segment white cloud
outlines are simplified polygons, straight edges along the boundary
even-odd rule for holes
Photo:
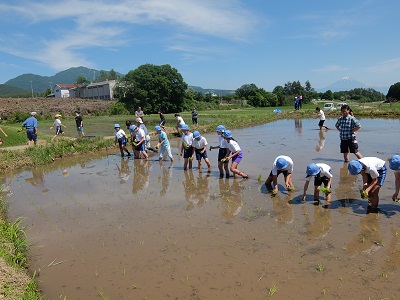
[[[320,68],[312,69],[313,72],[323,72],[327,73],[331,72],[344,71],[348,70],[349,68],[343,66],[337,65],[328,65]]]
[[[400,71],[400,58],[396,58],[384,61],[383,61],[374,66],[373,66],[366,68],[366,70],[371,72],[378,73],[388,73],[398,71]]]

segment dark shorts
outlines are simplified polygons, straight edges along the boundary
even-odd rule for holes
[[[348,153],[350,150],[350,153],[357,153],[358,151],[358,144],[356,140],[353,141],[352,139],[348,140],[341,140],[340,147],[341,153]]]
[[[192,157],[193,153],[193,147],[189,147],[188,149],[184,149],[183,152],[183,157],[186,158]]]
[[[77,126],[77,131],[79,132],[83,132],[83,127],[81,126]]]
[[[135,149],[137,151],[145,151],[145,142],[140,143],[142,144],[136,146]]]
[[[118,139],[119,148],[122,149],[122,146],[126,146],[127,140],[125,137],[123,138]]]
[[[325,120],[320,120],[318,126],[321,127],[324,125]]]
[[[278,177],[281,173],[282,174],[285,176],[283,177],[287,177],[289,173],[287,170],[278,170],[277,175]],[[272,171],[271,171],[269,175],[271,177],[273,176]]]
[[[314,186],[321,186],[322,184],[323,183],[326,188],[328,184],[330,178],[326,176],[318,177],[320,176],[315,176],[314,181]]]
[[[227,148],[219,148],[218,157],[218,162],[222,161],[220,160],[224,158],[225,158],[227,152]]]
[[[30,141],[34,140],[32,141],[37,141],[37,136],[35,132],[35,131],[28,130],[26,131],[28,140]]]
[[[63,133],[63,131],[61,127],[62,126],[57,126],[56,129],[56,133],[54,134],[58,135]]]
[[[208,158],[207,153],[207,151],[204,151],[204,153],[199,153],[203,150],[201,149],[195,149],[196,159],[197,160],[201,160],[203,157],[204,159]]]
[[[232,158],[232,162],[236,162],[238,165],[242,159],[242,152],[241,150],[238,154],[233,157]]]
[[[163,126],[166,124],[166,120],[164,119],[165,120],[161,120],[160,124],[158,125]]]
[[[378,169],[379,177],[378,175],[378,180],[377,184],[380,186],[382,186],[385,180],[386,174],[387,171],[386,166],[383,166],[379,171]],[[372,177],[368,174],[368,183],[371,183],[373,181]]]

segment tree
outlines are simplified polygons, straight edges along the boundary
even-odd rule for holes
[[[95,81],[96,82],[100,82],[108,80],[117,80],[119,77],[116,72],[112,69],[108,72],[103,70],[100,70],[99,75],[96,76]]]
[[[76,84],[78,85],[82,85],[89,84],[90,82],[86,77],[82,76],[78,76],[75,81]]]
[[[253,84],[247,84],[243,85],[235,91],[236,96],[242,99],[249,99],[250,96],[255,96],[258,89],[258,88],[255,84],[251,83]]]
[[[393,102],[393,100],[398,101],[400,100],[400,82],[394,83],[396,84],[391,85],[386,96],[387,101],[389,102]]]
[[[323,98],[327,100],[333,100],[334,98],[333,92],[331,90],[327,90],[323,95]]]
[[[129,71],[125,76],[122,85],[128,86],[133,86],[133,89],[127,89],[122,96],[121,101],[127,104],[129,108],[135,108],[140,105],[145,111],[152,112],[156,112],[161,109],[162,111],[167,113],[180,111],[184,98],[185,92],[187,88],[187,84],[183,80],[181,74],[174,68],[167,64],[159,66],[150,64],[145,64],[138,67],[137,69]]]

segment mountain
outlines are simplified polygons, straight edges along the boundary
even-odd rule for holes
[[[89,80],[93,80],[100,72],[99,70],[91,69],[82,66],[68,69],[60,72],[52,76],[42,76],[34,74],[23,74],[5,82],[5,84],[16,87],[26,90],[31,91],[32,88],[35,93],[41,93],[50,88],[50,86],[52,90],[56,84],[71,84],[75,82],[77,77],[81,76],[85,77]],[[123,76],[123,75],[117,72],[118,76]]]
[[[386,95],[388,91],[389,87],[376,87],[368,86],[349,77],[343,77],[343,78],[323,88],[319,89],[316,90],[319,92],[326,92],[327,90],[331,90],[332,92],[347,91],[358,88],[365,88],[363,89],[371,88]]]
[[[22,95],[26,94],[30,96],[31,92],[30,90],[26,90],[13,86],[4,84],[0,84],[0,96],[3,97],[7,97],[13,95]]]
[[[230,94],[234,94],[235,92],[235,90],[230,90],[212,89],[206,89],[196,86],[189,86],[187,87],[191,88],[197,92],[201,92],[203,94],[207,94],[209,93],[214,94],[218,96],[224,96]]]

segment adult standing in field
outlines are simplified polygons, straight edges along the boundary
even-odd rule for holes
[[[32,140],[35,146],[37,144],[38,126],[37,117],[37,113],[35,112],[31,112],[31,117],[28,118],[22,123],[22,127],[25,127],[27,135],[28,140],[28,144],[30,147]]]
[[[160,122],[159,126],[163,129],[165,130],[166,119],[164,115],[160,109],[158,112],[160,118]]]
[[[358,143],[356,139],[356,133],[361,127],[360,123],[354,116],[350,115],[351,108],[347,105],[343,105],[341,108],[342,115],[337,121],[335,126],[340,133],[340,137],[341,141],[340,145],[341,153],[343,153],[345,162],[349,162],[349,152],[354,153],[357,158],[360,159],[364,156],[358,151]]]
[[[144,123],[144,113],[141,107],[138,107],[137,111],[135,111],[135,117],[137,118],[141,118]]]
[[[176,113],[174,116],[176,117],[177,121],[176,129],[178,134],[179,134],[179,131],[185,123],[183,119],[180,115]]]
[[[198,124],[197,117],[198,119],[198,113],[195,108],[193,108],[191,113],[192,119],[192,124]]]
[[[79,137],[83,137],[84,136],[83,127],[83,119],[79,112],[77,111],[75,111],[75,118],[76,124],[78,135]]]

